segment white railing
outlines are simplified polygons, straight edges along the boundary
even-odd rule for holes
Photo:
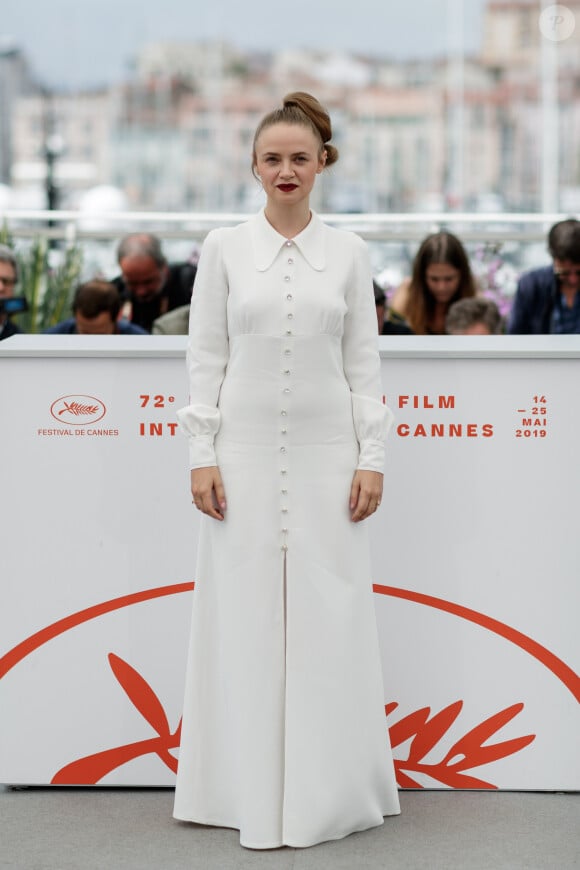
[[[50,238],[64,240],[71,243],[78,239],[112,239],[123,233],[147,228],[165,238],[188,239],[201,239],[211,228],[239,223],[249,216],[243,213],[199,212],[152,212],[142,211],[90,213],[68,210],[6,210],[0,212],[0,224],[6,223],[15,238],[42,234]],[[352,229],[364,238],[382,241],[400,241],[420,239],[430,232],[445,228],[458,233],[466,240],[498,240],[539,241],[545,239],[546,232],[552,224],[571,215],[552,213],[515,213],[426,212],[422,213],[353,213],[320,214],[327,223]]]

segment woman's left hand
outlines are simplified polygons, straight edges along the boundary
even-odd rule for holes
[[[364,470],[357,470],[354,475],[351,487],[349,506],[351,513],[351,518],[353,522],[360,522],[372,514],[376,511],[381,502],[383,486],[383,474],[379,472]]]

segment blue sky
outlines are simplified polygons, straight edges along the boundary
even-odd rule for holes
[[[476,51],[479,46],[485,0],[408,0],[404,3],[388,0],[299,0],[178,0],[3,0],[0,37],[10,37],[25,50],[34,70],[48,84],[76,87],[109,82],[122,77],[141,44],[158,40],[222,38],[243,48],[278,49],[285,47],[310,47],[347,50],[397,58],[421,57],[445,54],[451,40],[456,42],[462,33],[466,52]]]

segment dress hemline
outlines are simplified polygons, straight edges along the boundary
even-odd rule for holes
[[[285,847],[292,848],[309,848],[327,842],[331,842],[343,839],[355,833],[361,833],[384,824],[384,819],[390,817],[397,816],[401,814],[400,808],[398,811],[386,813],[379,821],[363,827],[357,828],[341,833],[337,833],[333,835],[325,836],[323,840],[313,840],[310,842],[304,842],[298,843],[282,841],[263,843],[253,843],[245,842],[240,838],[240,845],[244,848],[256,850],[265,850]],[[212,827],[235,830],[241,833],[239,825],[229,822],[220,821],[197,818],[184,818],[174,814],[174,818],[179,821]]]

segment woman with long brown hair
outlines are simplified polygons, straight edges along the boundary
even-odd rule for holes
[[[477,292],[475,280],[471,270],[466,252],[460,240],[450,232],[442,231],[427,237],[422,243],[414,259],[412,276],[400,285],[393,297],[392,308],[406,320],[415,334],[419,335],[438,334],[445,334],[445,321],[450,305],[459,299],[474,297]]]

